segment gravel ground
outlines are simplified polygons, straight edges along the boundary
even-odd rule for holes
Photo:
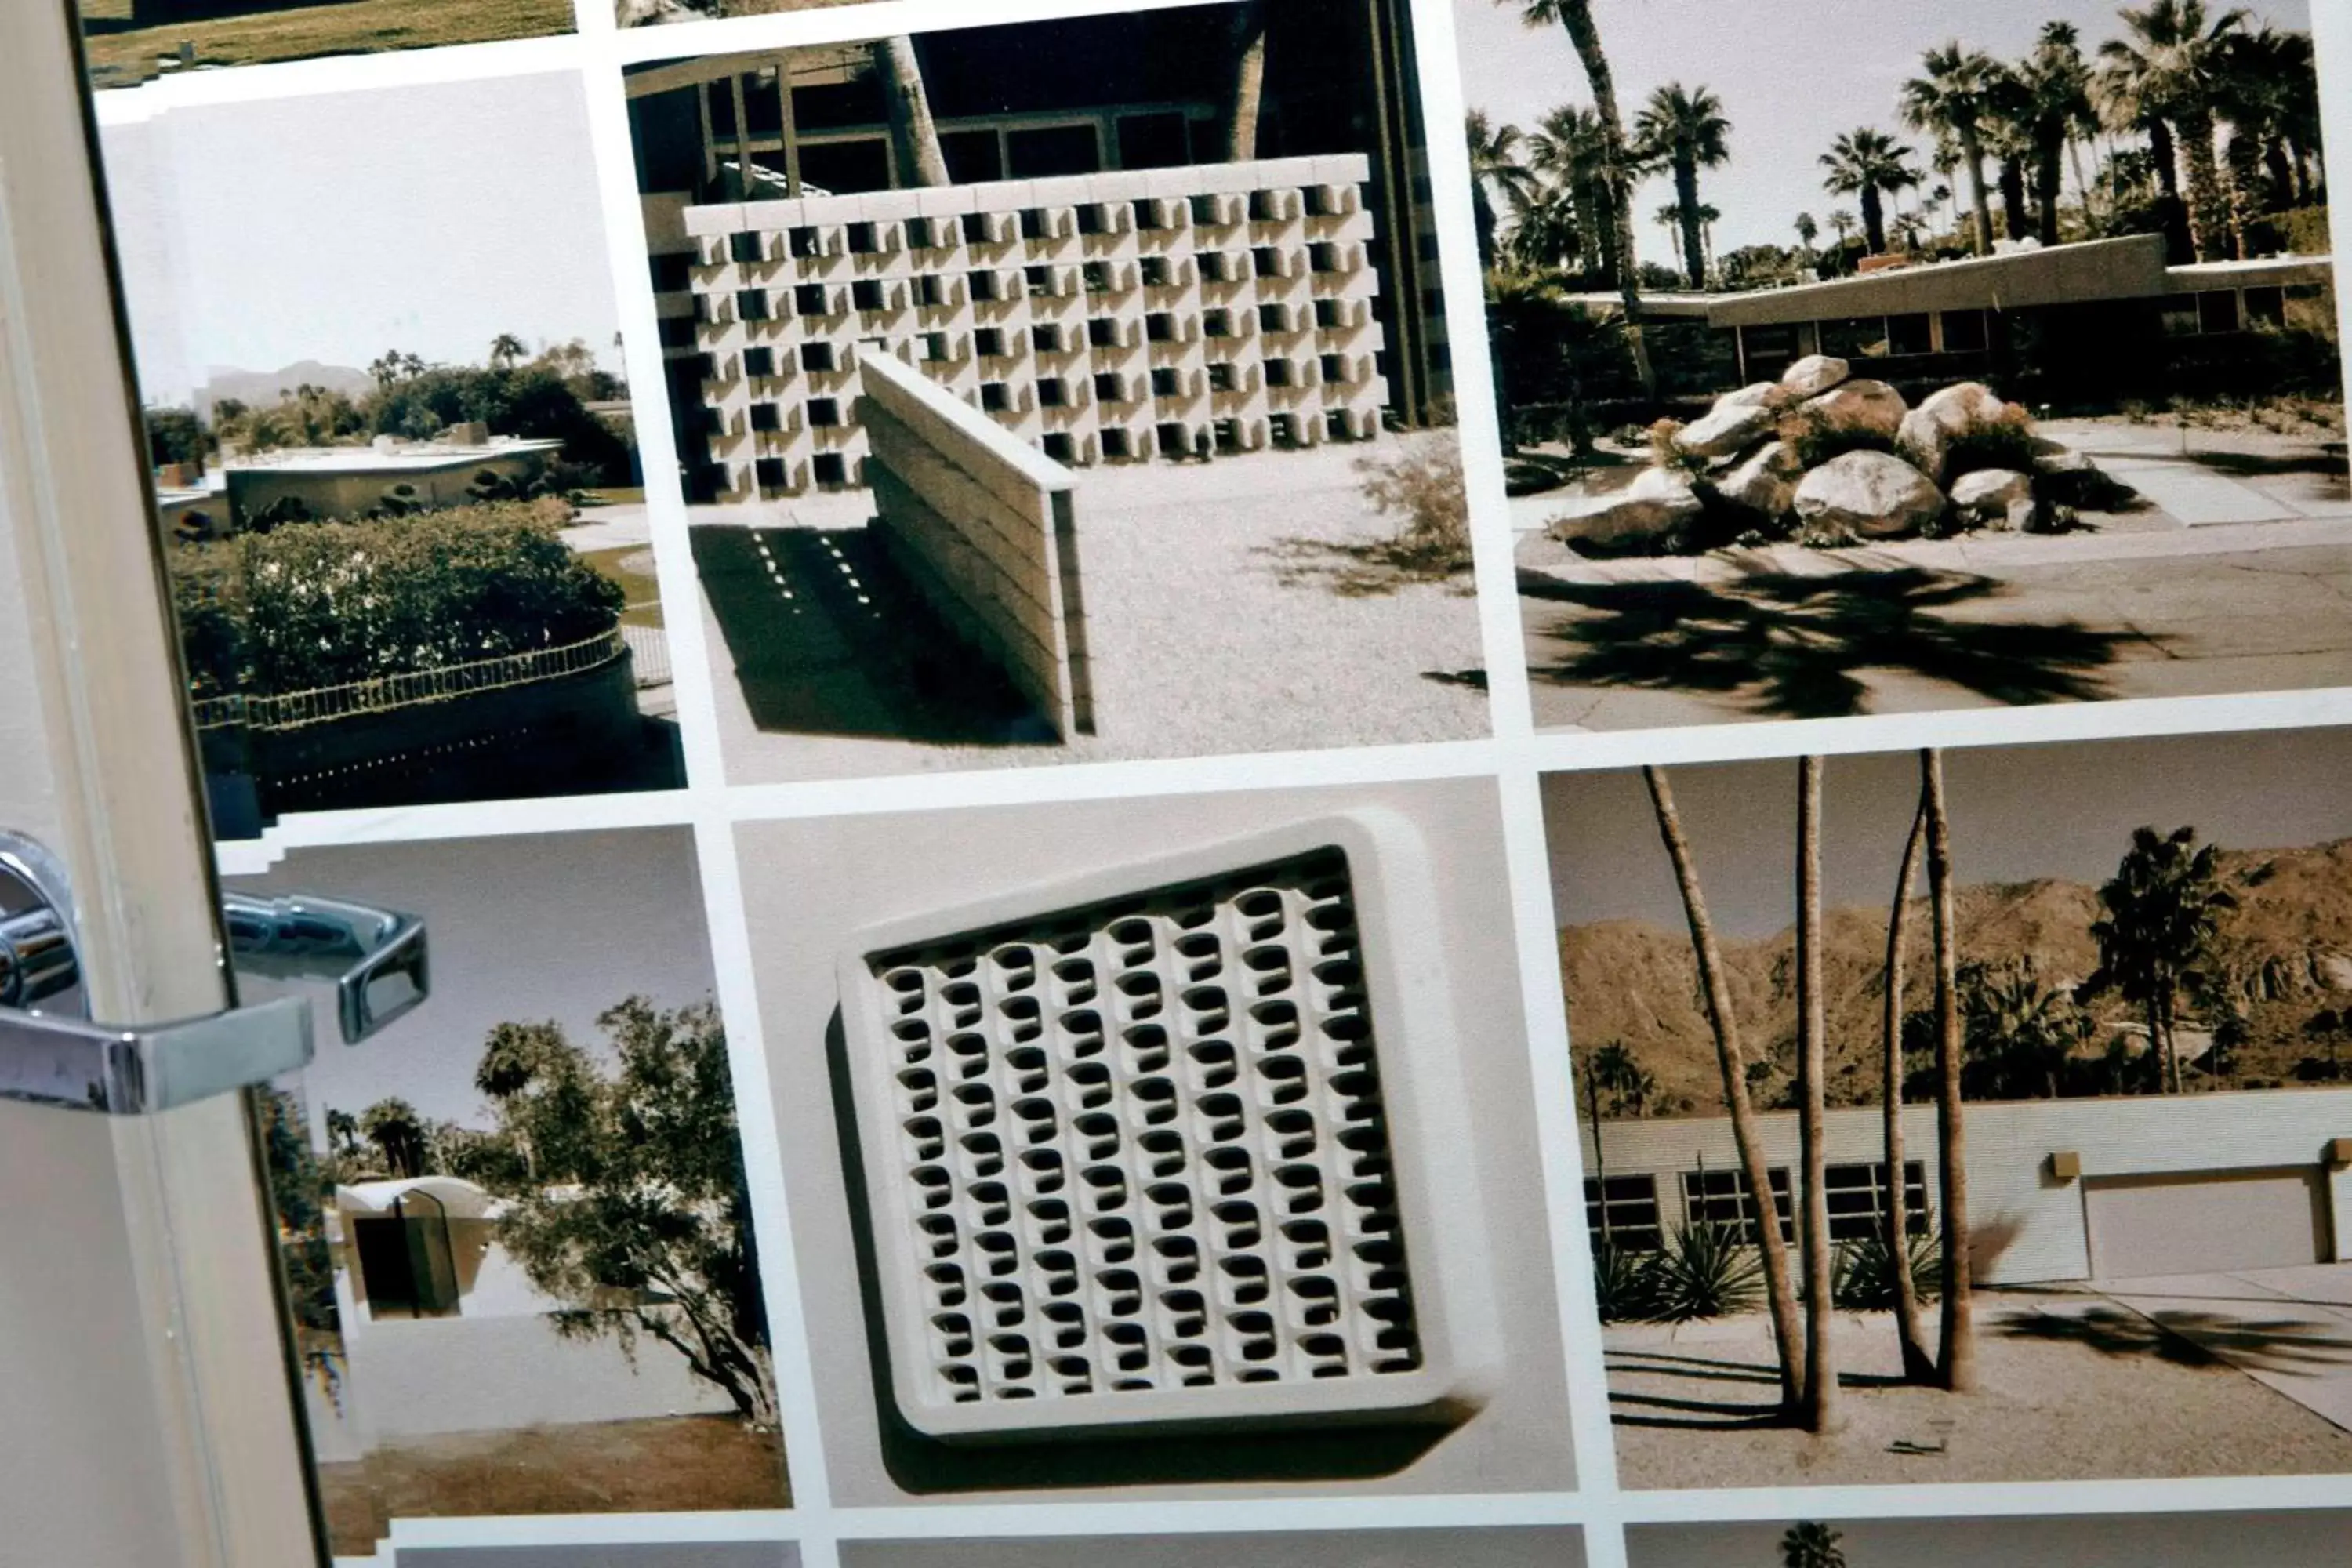
[[[1762,1315],[1671,1330],[1648,1325],[1612,1327],[1605,1334],[1622,1485],[1640,1489],[2150,1478],[2200,1475],[2340,1474],[2352,1470],[2352,1435],[2092,1292],[2001,1290],[1978,1296],[1979,1391],[1966,1398],[1901,1385],[1891,1319],[1883,1314],[1842,1317],[1838,1332],[1847,1422],[1841,1432],[1822,1436],[1763,1424],[1778,1389]]]
[[[844,531],[864,526],[865,494],[814,498],[786,508],[697,509],[698,554],[704,562],[713,658],[731,660],[716,672],[722,741],[732,782],[768,782],[935,769],[1194,755],[1465,739],[1489,733],[1480,623],[1467,572],[1442,583],[1398,580],[1349,552],[1395,531],[1396,522],[1370,512],[1357,491],[1352,462],[1362,447],[1087,471],[1080,489],[1079,536],[1099,732],[1061,744],[980,745],[913,741],[867,732],[872,725],[761,727],[744,686],[791,682],[789,668],[757,668],[756,619],[785,616],[784,579],[752,584],[773,601],[746,598],[739,578],[715,595],[709,538],[723,527]]]

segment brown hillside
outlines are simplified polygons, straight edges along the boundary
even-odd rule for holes
[[[2318,1008],[2352,1005],[2352,839],[2308,848],[2224,854],[2222,864],[2242,908],[2224,920],[2221,963],[2243,995],[2255,1037],[2275,1057],[2307,1050],[2301,1026]],[[1607,921],[1565,929],[1559,933],[1563,978],[1578,1058],[1607,1040],[1622,1039],[1659,1084],[1654,1115],[1719,1114],[1721,1092],[1714,1040],[1702,1009],[1687,932],[1631,921]],[[2079,883],[2046,880],[1963,887],[1958,896],[1960,957],[1994,963],[2031,963],[2049,984],[2073,984],[2095,968],[2098,953],[2088,929],[2098,913],[2095,890]],[[1832,910],[1823,921],[1829,1099],[1832,1105],[1870,1102],[1878,1091],[1885,911],[1858,907]],[[1766,939],[1723,943],[1747,1060],[1771,1060],[1776,1071],[1759,1089],[1759,1103],[1775,1104],[1785,1090],[1794,1041],[1793,931]],[[1922,900],[1908,910],[1907,1005],[1925,1005],[1933,987],[1927,915]]]

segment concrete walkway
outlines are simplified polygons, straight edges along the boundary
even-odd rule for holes
[[[2096,1287],[2111,1300],[2146,1318],[2338,1426],[2352,1432],[2352,1262],[2229,1272],[2103,1281]]]

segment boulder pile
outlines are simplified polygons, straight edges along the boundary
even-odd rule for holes
[[[2058,480],[2088,469],[2087,458],[2037,434],[2025,412],[1976,382],[1948,385],[1912,407],[1891,384],[1854,376],[1847,360],[1817,354],[1797,361],[1781,378],[1725,394],[1705,416],[1684,426],[1666,422],[1653,429],[1653,464],[1602,507],[1553,521],[1555,537],[1615,552],[1680,548],[1709,513],[1729,518],[1733,532],[1826,543],[1892,539],[1969,528],[2024,529],[2044,515]]]

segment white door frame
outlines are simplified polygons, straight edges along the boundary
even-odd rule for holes
[[[0,825],[37,836],[62,858],[77,886],[85,991],[95,1018],[131,1025],[215,1013],[231,1002],[208,840],[156,542],[148,470],[84,89],[74,0],[13,0],[0,7]],[[320,1561],[289,1347],[272,1280],[278,1268],[247,1097],[230,1094],[154,1116],[123,1119],[0,1101],[0,1556],[61,1568],[296,1568]]]

